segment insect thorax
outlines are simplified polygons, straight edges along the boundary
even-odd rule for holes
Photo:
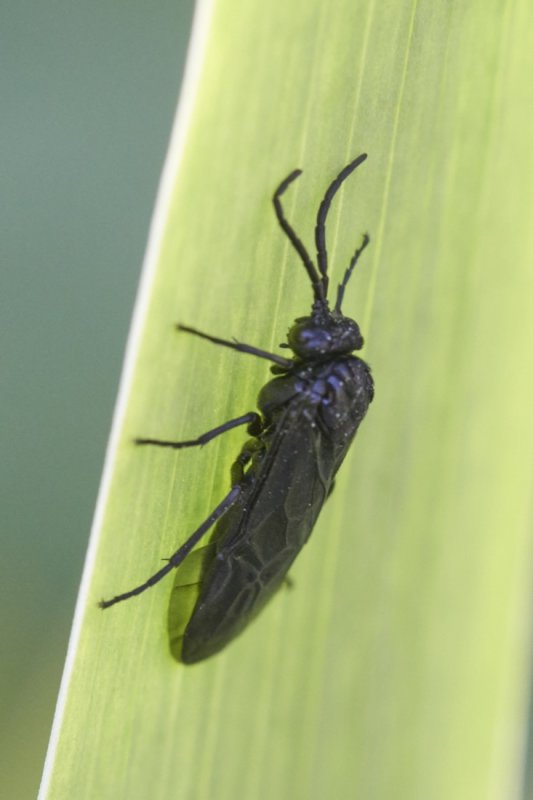
[[[296,409],[305,406],[308,419],[315,415],[323,421],[325,428],[332,432],[342,428],[357,426],[367,410],[373,396],[373,383],[369,368],[363,360],[355,356],[348,355],[339,357],[331,361],[314,363],[304,362],[290,373],[274,378],[263,387],[258,396],[258,406],[268,422],[274,420],[290,406]]]

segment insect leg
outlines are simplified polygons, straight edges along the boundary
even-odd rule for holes
[[[143,583],[131,590],[116,596],[109,600],[104,600],[99,603],[100,608],[105,609],[115,604],[140,594],[157,583],[170,572],[181,564],[193,548],[215,523],[236,501],[242,490],[241,486],[236,485],[232,489],[210,515],[176,552],[171,555],[166,564]]]
[[[271,361],[287,370],[293,366],[293,361],[283,357],[237,341],[238,340],[228,340],[209,335],[189,326],[179,324],[175,327],[181,331],[187,332],[217,344],[228,347],[237,351],[254,355]]]
[[[261,429],[261,417],[255,412],[250,412],[242,416],[228,421],[212,429],[192,440],[176,441],[172,441],[149,438],[135,438],[135,444],[140,445],[152,445],[175,449],[205,445],[209,441],[226,432],[241,425],[249,424],[248,432],[255,436]]]
[[[241,451],[231,467],[231,484],[237,484],[244,478],[244,468],[250,461],[256,451],[262,447],[261,443],[256,439],[251,439],[245,443],[241,450]]]

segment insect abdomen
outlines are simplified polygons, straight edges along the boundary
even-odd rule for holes
[[[321,365],[301,376],[287,376],[272,380],[261,392],[260,407],[278,419],[273,433],[263,436],[265,449],[259,453],[247,476],[249,483],[242,497],[219,522],[213,537],[217,544],[217,555],[207,564],[198,600],[184,634],[180,659],[186,663],[193,663],[216,653],[246,627],[265,605],[282,583],[291,565],[308,538],[329,492],[333,479],[372,397],[372,384],[368,367],[360,359],[350,358],[336,365]],[[283,402],[279,405],[272,401],[275,394]],[[296,393],[288,392],[290,385]]]

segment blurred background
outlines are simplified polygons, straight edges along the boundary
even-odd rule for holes
[[[0,796],[17,800],[35,797],[45,755],[92,518],[132,310],[153,206],[178,96],[193,11],[193,0],[158,0],[108,4],[22,1],[3,5],[0,48],[1,122],[1,349],[0,378],[2,383],[1,444],[1,549]]]

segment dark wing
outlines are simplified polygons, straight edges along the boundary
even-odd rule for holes
[[[265,440],[266,448],[252,465],[252,482],[242,496],[218,523],[213,536],[217,543],[217,555],[207,567],[199,598],[185,632],[181,660],[190,663],[200,660],[218,651],[237,635],[262,608],[282,583],[291,565],[310,534],[330,487],[336,466],[333,449],[328,439],[308,416],[308,404],[297,402],[287,410],[285,418]]]

